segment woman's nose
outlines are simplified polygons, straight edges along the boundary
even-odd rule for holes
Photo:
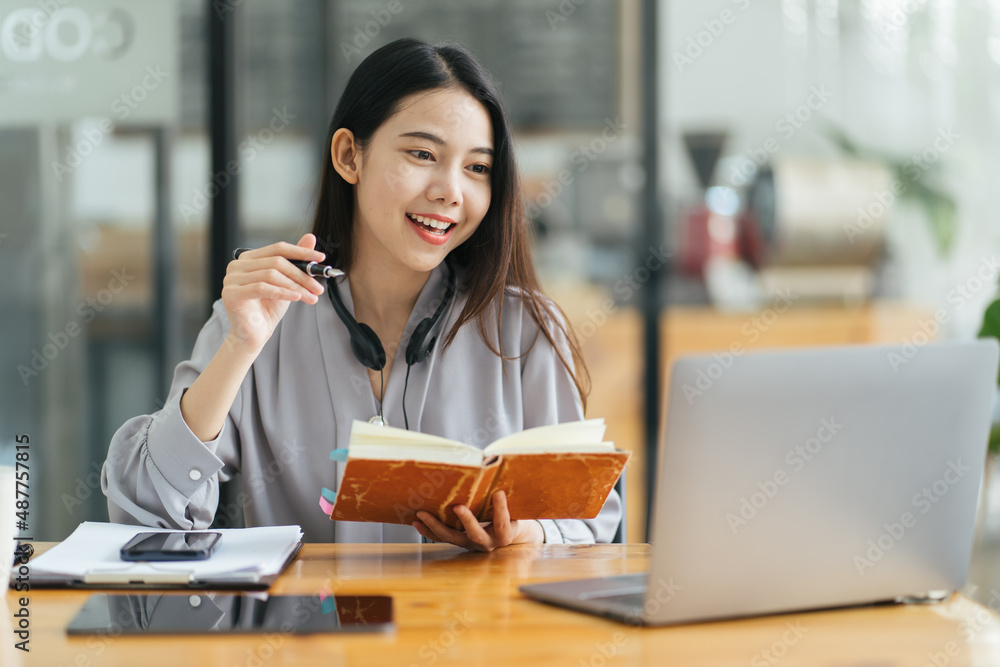
[[[428,191],[428,198],[446,205],[456,205],[462,203],[461,178],[458,168],[443,168],[438,170],[433,181],[430,185]]]

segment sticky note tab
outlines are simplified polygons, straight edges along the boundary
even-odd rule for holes
[[[336,449],[331,451],[330,456],[330,460],[342,462],[346,462],[348,457],[348,449]]]
[[[324,513],[328,516],[333,512],[333,504],[336,500],[336,492],[324,487],[321,489],[321,497],[319,500],[319,505]]]
[[[336,604],[336,600],[334,596],[329,596],[322,599],[321,606],[321,610],[323,614],[327,614],[332,612],[336,612],[337,608]]]

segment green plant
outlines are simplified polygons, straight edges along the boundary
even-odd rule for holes
[[[901,190],[899,197],[912,199],[925,210],[929,224],[939,252],[942,256],[947,254],[952,245],[957,227],[957,210],[954,198],[946,192],[927,181],[933,181],[937,176],[939,160],[929,165],[923,162],[919,163],[912,159],[902,159],[877,153],[873,150],[860,147],[839,128],[828,124],[826,130],[831,141],[846,154],[856,159],[883,163],[892,171],[893,181]]]
[[[979,337],[993,337],[1000,340],[1000,298],[996,298],[987,308],[984,314],[983,323],[978,334]],[[996,454],[1000,453],[1000,423],[994,425],[991,430],[988,450],[990,454]],[[998,376],[998,386],[1000,386],[1000,376]]]
[[[915,169],[912,160],[903,160],[878,154],[874,151],[860,147],[840,129],[828,124],[827,130],[830,140],[849,156],[859,159],[881,162],[892,170],[894,179],[903,189],[899,197],[911,197],[925,209],[939,251],[943,256],[950,250],[957,226],[956,205],[954,199],[944,191],[926,182],[928,176],[933,176],[933,168]],[[996,298],[986,309],[978,336],[1000,338],[1000,298]],[[989,438],[989,453],[995,455],[1000,454],[1000,422],[992,427]],[[1000,375],[998,375],[998,387],[1000,387]]]

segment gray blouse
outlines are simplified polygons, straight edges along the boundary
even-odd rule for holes
[[[421,537],[412,526],[331,521],[318,506],[322,487],[337,489],[344,465],[329,459],[330,450],[347,447],[353,419],[367,420],[379,412],[367,371],[352,354],[348,332],[324,295],[316,305],[294,301],[245,377],[218,437],[204,443],[191,432],[179,411],[179,399],[220,348],[230,325],[221,300],[214,303],[213,314],[197,337],[191,359],[176,366],[170,394],[162,411],[129,419],[114,435],[101,476],[112,522],[187,529],[208,527],[218,511],[232,515],[232,508],[219,507],[219,483],[242,471],[242,489],[238,496],[248,526],[298,524],[309,542],[421,542]],[[461,289],[434,329],[440,339],[427,359],[410,367],[405,406],[411,429],[483,447],[502,436],[535,426],[583,419],[583,412],[576,387],[551,346],[514,295],[506,294],[502,310],[503,352],[514,361],[503,361],[487,349],[473,322],[463,326],[447,350],[442,342],[467,301]],[[431,272],[411,314],[385,388],[384,415],[389,426],[404,427],[402,401],[406,369],[403,350],[417,324],[436,310],[444,290],[446,268],[441,265]],[[593,520],[541,520],[547,542],[610,542],[621,517],[619,496],[613,492],[599,515]],[[347,277],[338,279],[340,295],[349,312],[355,312]],[[565,358],[570,359],[568,347],[563,344]]]

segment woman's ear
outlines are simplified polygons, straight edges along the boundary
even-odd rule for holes
[[[340,176],[350,184],[357,184],[360,172],[359,163],[360,152],[355,142],[353,133],[345,128],[339,128],[333,136],[331,144],[331,158],[333,166]]]

